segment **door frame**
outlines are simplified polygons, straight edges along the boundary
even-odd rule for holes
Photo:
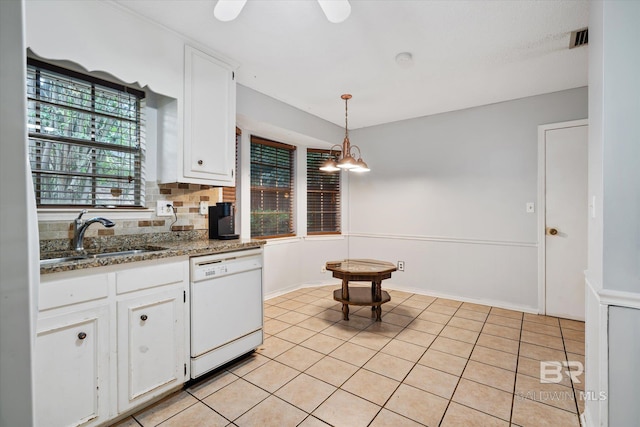
[[[538,127],[538,180],[537,203],[537,224],[538,246],[538,312],[542,315],[546,315],[546,222],[546,142],[545,136],[547,131],[551,130],[569,128],[575,127],[588,126],[588,119],[581,119],[569,121],[540,125]]]

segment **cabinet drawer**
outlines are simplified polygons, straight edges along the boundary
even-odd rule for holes
[[[38,307],[39,311],[100,299],[108,296],[109,275],[105,273],[100,274],[86,275],[55,280],[47,280],[41,275],[41,284],[39,290],[39,296]]]
[[[116,272],[116,293],[120,294],[182,282],[187,280],[187,270],[188,263],[184,261],[177,262],[158,264],[134,268],[129,270]]]

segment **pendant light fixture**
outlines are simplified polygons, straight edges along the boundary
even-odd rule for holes
[[[336,144],[330,148],[330,158],[325,161],[319,169],[328,172],[338,171],[342,169],[354,172],[366,172],[370,171],[368,165],[362,160],[360,148],[356,145],[351,145],[348,133],[348,100],[352,98],[352,95],[348,94],[344,94],[340,97],[345,101],[345,135],[342,146]],[[356,159],[352,149],[356,149],[358,158]],[[334,149],[336,146],[340,150],[336,150],[334,155]]]
[[[348,0],[317,0],[328,21],[332,23],[340,23],[347,19],[351,12],[351,7]],[[214,9],[214,16],[219,20],[225,22],[231,21],[237,18],[248,0],[218,0]]]

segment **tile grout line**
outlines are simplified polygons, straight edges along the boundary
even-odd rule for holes
[[[516,364],[514,374],[514,381],[512,393],[512,397],[509,423],[512,424],[513,422],[513,412],[516,395],[516,391],[518,378],[518,368],[520,356],[520,350],[522,342],[522,337],[524,318],[524,314],[523,314],[520,325],[520,335],[518,341],[518,352],[516,356]]]
[[[580,413],[580,409],[578,403],[578,393],[576,393],[576,389],[571,372],[573,372],[570,366],[567,366],[567,369],[570,374],[571,389],[573,393],[573,398],[577,416],[579,421]],[[564,339],[564,334],[562,328],[561,322],[558,320],[559,324],[560,332],[564,350],[565,354],[565,358],[567,362],[569,362],[569,358]]]

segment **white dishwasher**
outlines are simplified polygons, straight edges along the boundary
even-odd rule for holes
[[[258,347],[263,341],[262,248],[191,258],[190,263],[191,361],[191,378],[196,378]]]

